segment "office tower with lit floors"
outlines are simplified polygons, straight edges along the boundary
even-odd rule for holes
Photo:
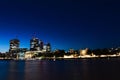
[[[37,38],[32,38],[30,41],[30,51],[39,51],[40,50],[39,43],[39,39]]]
[[[15,56],[19,51],[20,41],[17,39],[14,39],[10,40],[10,47],[9,52],[11,55],[12,58],[14,54]]]

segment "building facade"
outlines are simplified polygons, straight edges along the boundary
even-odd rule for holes
[[[49,52],[51,51],[51,47],[50,43],[44,44],[44,42],[43,41],[38,39],[39,38],[32,38],[30,41],[30,51],[41,51],[46,52],[44,51]]]
[[[9,52],[14,52],[18,51],[20,45],[20,41],[17,39],[13,39],[11,40],[10,41],[10,45]]]
[[[30,40],[30,51],[36,51],[40,50],[40,48],[39,45],[40,47],[39,43],[39,39],[38,38],[34,38]]]
[[[17,39],[14,39],[10,40],[9,46],[10,44],[9,50],[10,58],[16,58],[19,52],[20,41]]]

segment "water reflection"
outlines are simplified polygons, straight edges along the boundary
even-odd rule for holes
[[[16,61],[10,60],[12,61],[5,61],[7,60],[0,61],[0,80],[104,80],[113,80],[120,79],[119,76],[120,72],[120,64],[117,63],[120,63],[120,60],[116,59],[104,60],[85,60],[81,59],[79,60],[57,60],[55,61],[51,60],[47,60],[29,61]]]
[[[41,69],[40,65],[41,66],[38,61],[25,61],[25,70],[24,68],[25,72],[25,80],[39,80],[41,77],[42,73],[40,69]]]
[[[9,65],[7,61],[5,61],[1,60],[0,63],[0,80],[7,80],[7,76],[9,75],[8,71],[9,69]]]
[[[81,66],[82,70],[82,74],[83,80],[87,80],[90,79],[89,71],[88,62],[87,61],[89,60],[85,59],[84,59],[81,61],[82,65]]]
[[[24,64],[25,66],[24,61],[10,61],[7,63],[9,63],[8,67],[9,65],[8,70],[8,71],[7,74],[8,72],[7,80],[24,80]]]

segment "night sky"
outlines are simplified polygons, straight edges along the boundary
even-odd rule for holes
[[[32,37],[33,33],[36,33],[36,37],[37,37],[44,41],[44,43],[50,42],[53,50],[57,48],[58,49],[63,49],[67,50],[70,48],[78,49],[83,48],[89,48],[93,49],[98,48],[112,47],[120,45],[120,2],[118,2],[114,0],[1,0],[0,3],[0,50],[1,52],[8,51],[9,47],[9,40],[15,38],[16,38],[17,35],[19,40],[20,38],[20,46],[21,48],[26,47],[24,48],[29,48],[30,40]]]

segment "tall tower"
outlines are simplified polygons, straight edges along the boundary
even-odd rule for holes
[[[31,51],[35,51],[38,50],[36,51],[40,50],[39,45],[39,39],[37,38],[32,38],[30,41],[30,49]]]
[[[17,39],[13,39],[11,40],[10,41],[10,50],[14,50],[19,49],[20,41]]]
[[[10,47],[9,52],[13,52],[11,53],[18,51],[20,43],[21,42],[17,39],[14,39],[10,40]]]

